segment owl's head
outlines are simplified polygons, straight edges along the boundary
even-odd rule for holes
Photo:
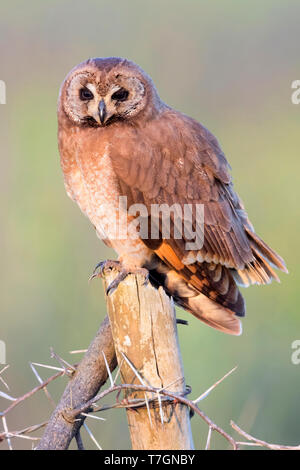
[[[117,58],[94,58],[78,65],[70,72],[62,84],[59,101],[59,107],[75,125],[96,127],[105,126],[121,120],[131,120],[138,115],[150,116],[157,112],[162,104],[151,79],[139,66],[125,59]]]

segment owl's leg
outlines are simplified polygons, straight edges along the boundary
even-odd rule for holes
[[[111,283],[108,287],[106,291],[107,295],[111,294],[126,277],[131,274],[137,274],[141,275],[144,279],[144,285],[148,283],[149,279],[149,271],[145,268],[139,267],[131,268],[127,268],[123,267],[119,261],[107,260],[97,264],[91,277],[90,280],[96,277],[103,277],[105,269],[116,269],[119,273],[117,277]]]

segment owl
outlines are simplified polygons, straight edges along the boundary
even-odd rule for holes
[[[118,266],[119,274],[114,282],[114,289],[127,274],[141,272],[156,286],[163,286],[168,295],[172,296],[176,304],[188,311],[208,325],[226,333],[237,335],[241,333],[241,317],[245,316],[245,303],[238,286],[246,287],[253,284],[266,284],[279,279],[274,268],[287,272],[284,261],[256,234],[240,199],[234,190],[229,165],[215,137],[202,125],[192,118],[173,109],[162,101],[150,77],[138,66],[129,60],[113,57],[90,59],[78,65],[67,75],[60,89],[58,108],[58,142],[66,191],[90,220],[100,238],[118,254],[118,261],[101,264],[101,268],[112,265]],[[178,214],[186,207],[192,208],[189,213],[189,229],[177,236],[176,228],[183,223]],[[163,211],[153,214],[152,207],[176,207],[169,214],[169,235],[164,234]],[[195,233],[199,227],[202,234],[202,244],[190,246],[191,232]],[[116,233],[116,221],[128,224],[125,234]],[[200,222],[195,210],[195,206],[203,208],[203,217]],[[142,233],[140,225],[151,227],[151,234]],[[131,211],[131,207],[140,208],[140,212]]]

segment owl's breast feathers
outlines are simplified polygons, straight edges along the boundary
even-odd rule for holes
[[[229,165],[214,136],[204,127],[192,119],[167,107],[157,117],[142,123],[129,124],[125,122],[117,122],[104,128],[71,128],[59,126],[59,146],[67,191],[89,218],[98,231],[115,249],[123,262],[148,267],[153,282],[163,285],[177,303],[209,325],[227,333],[240,334],[241,326],[238,317],[245,314],[244,300],[236,285],[267,284],[273,280],[279,280],[274,268],[287,271],[283,260],[256,235],[243,206],[232,185]],[[183,208],[185,204],[204,204],[204,242],[202,248],[190,251],[186,249],[187,238],[175,239],[175,237],[155,239],[148,238],[118,242],[111,237],[110,229],[112,217],[119,217],[119,196],[126,196],[128,205],[143,204],[148,210],[150,224],[152,204],[178,204]],[[174,233],[177,218],[172,216],[170,234]],[[191,223],[194,229],[198,221],[194,218]]]
[[[61,158],[61,164],[64,175],[64,180],[67,193],[79,206],[95,227],[98,236],[109,246],[113,248],[129,267],[136,267],[141,265],[151,258],[153,252],[136,236],[129,232],[128,238],[124,237],[124,228],[122,232],[122,225],[127,224],[130,230],[129,219],[120,200],[122,193],[118,178],[112,166],[110,155],[110,138],[111,132],[106,129],[98,129],[98,132],[91,128],[71,130],[62,127],[59,131],[59,147]]]

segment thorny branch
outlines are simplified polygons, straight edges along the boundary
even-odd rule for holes
[[[205,449],[210,449],[213,432],[220,434],[230,445],[233,450],[239,449],[243,446],[258,446],[274,450],[300,450],[300,446],[289,446],[274,444],[255,438],[241,429],[238,425],[231,421],[232,428],[248,442],[239,442],[210,419],[198,406],[198,402],[205,398],[231,373],[237,368],[233,369],[195,400],[189,400],[185,394],[180,395],[169,390],[173,383],[167,387],[160,389],[142,384],[116,384],[122,365],[113,379],[111,373],[113,368],[108,364],[112,361],[107,359],[104,351],[102,357],[104,361],[106,372],[105,376],[110,378],[110,387],[88,400],[82,400],[76,408],[65,407],[65,392],[56,410],[60,410],[60,415],[65,423],[72,429],[71,435],[75,438],[79,449],[83,450],[84,446],[80,434],[80,427],[84,425],[90,437],[98,448],[102,448],[84,422],[85,418],[104,419],[90,413],[95,413],[114,408],[131,408],[135,409],[142,407],[159,406],[161,418],[163,420],[163,408],[166,403],[175,405],[181,403],[187,406],[208,425],[208,434]],[[0,433],[0,442],[6,440],[11,450],[12,448],[11,439],[16,437],[36,441],[40,438],[29,435],[47,425],[47,422],[31,426],[21,430],[12,432],[8,431],[6,418],[11,410],[41,390],[45,390],[50,383],[60,377],[67,374],[71,377],[68,388],[73,379],[73,375],[78,374],[79,366],[68,366],[68,369],[62,369],[19,398],[15,399],[0,391],[0,396],[5,397],[14,402],[0,414],[3,422],[4,432]],[[141,391],[145,392],[145,399],[122,400],[110,405],[97,405],[98,402],[108,395],[114,392],[119,393],[123,390]],[[136,376],[141,383],[141,378],[137,370],[132,366]],[[54,432],[54,427],[49,427],[48,434]],[[60,357],[60,364],[66,364]],[[90,348],[86,354],[90,354]],[[92,375],[89,380],[93,381]],[[71,369],[73,373],[69,374]]]
[[[15,399],[6,394],[2,392],[0,392],[0,397],[6,398],[7,399],[13,402],[11,405],[2,412],[0,412],[0,416],[3,417],[5,416],[17,406],[32,396],[37,392],[44,389],[53,381],[59,377],[65,374],[65,373],[64,369],[56,374],[50,377],[38,386],[34,387],[34,388],[18,398]]]
[[[113,341],[108,317],[106,317],[85,355],[73,374],[67,386],[59,403],[53,413],[42,437],[37,447],[38,450],[50,450],[67,449],[72,439],[77,435],[77,444],[81,445],[78,436],[78,432],[83,424],[91,439],[95,440],[92,434],[85,422],[86,416],[82,414],[76,422],[71,422],[65,418],[66,414],[69,410],[77,407],[82,403],[88,401],[98,393],[100,388],[106,382],[108,375],[108,366],[110,370],[114,370],[117,364]],[[70,370],[71,366],[56,355],[54,356],[62,366]],[[105,355],[106,361],[104,360]]]
[[[209,426],[212,430],[217,432],[221,435],[232,445],[233,449],[237,450],[237,445],[234,439],[220,427],[213,422],[204,412],[202,412],[194,402],[185,398],[184,396],[173,393],[167,390],[142,385],[128,384],[123,384],[121,385],[115,385],[104,391],[78,409],[73,410],[67,414],[68,419],[72,419],[74,420],[84,411],[91,409],[95,412],[98,411],[102,411],[102,408],[95,408],[94,405],[96,401],[100,400],[109,394],[115,392],[128,389],[131,390],[148,392],[156,394],[159,398],[160,394],[170,399],[171,397],[173,404],[181,403],[187,406],[202,418]],[[128,408],[130,407],[137,408],[140,406],[145,406],[146,402],[144,400],[135,402],[132,407],[130,402],[128,403],[124,402],[120,407]],[[160,408],[162,407],[162,401],[157,398]],[[163,412],[160,413],[163,417]]]

